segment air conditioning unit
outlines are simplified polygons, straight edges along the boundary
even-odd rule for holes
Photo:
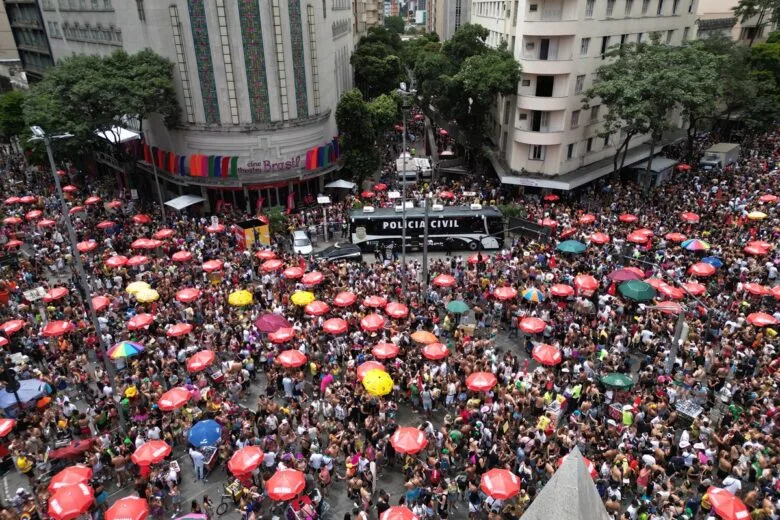
[[[480,204],[471,204],[470,207],[471,210],[476,210],[474,211],[481,210],[482,210],[482,205]]]
[[[373,206],[364,206],[363,209],[363,213],[374,213],[375,209]]]
[[[434,211],[443,211],[444,207],[443,205],[439,204],[433,204],[431,208],[433,212]]]

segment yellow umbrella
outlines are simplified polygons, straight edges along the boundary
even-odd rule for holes
[[[433,334],[429,332],[425,331],[417,331],[410,336],[416,342],[422,344],[429,344],[433,343],[438,342],[438,338]]]
[[[315,300],[315,296],[312,292],[306,291],[297,291],[291,295],[291,301],[298,306],[303,306],[307,305]]]
[[[764,213],[759,211],[753,211],[753,212],[748,213],[747,218],[751,220],[762,220],[766,218],[767,218],[767,214]]]
[[[389,394],[393,388],[393,379],[383,370],[375,369],[367,372],[363,378],[362,383],[367,392],[375,396],[383,396]]]
[[[252,294],[246,290],[240,290],[229,293],[228,302],[231,306],[241,307],[246,306],[251,304],[253,300]]]
[[[143,303],[153,302],[159,299],[159,293],[155,290],[151,288],[145,288],[135,293],[136,301]]]
[[[126,288],[126,292],[130,294],[134,294],[142,290],[146,289],[150,289],[152,287],[148,283],[141,281],[137,281],[129,284]]]

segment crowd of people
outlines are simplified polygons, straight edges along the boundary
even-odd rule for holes
[[[342,480],[361,520],[403,503],[419,518],[520,518],[571,449],[581,449],[609,515],[620,519],[719,518],[708,489],[721,486],[741,499],[753,519],[778,519],[780,485],[778,419],[780,363],[776,330],[780,219],[777,205],[779,148],[772,133],[759,139],[728,172],[675,171],[673,181],[645,193],[630,183],[604,181],[586,195],[598,204],[584,209],[578,196],[512,195],[496,187],[439,182],[425,187],[449,205],[477,199],[524,205],[528,218],[552,228],[550,241],[508,237],[500,251],[453,255],[430,262],[431,283],[423,279],[419,259],[403,266],[391,258],[331,263],[298,256],[270,245],[241,250],[232,232],[200,217],[171,216],[163,223],[154,207],[116,197],[111,185],[77,180],[67,191],[78,241],[87,244],[79,254],[88,277],[100,328],[94,328],[73,268],[74,260],[50,174],[11,169],[2,183],[3,242],[18,263],[3,268],[2,340],[5,346],[4,380],[40,380],[47,396],[25,404],[6,440],[10,458],[30,482],[0,513],[2,519],[46,517],[52,448],[70,447],[66,461],[91,466],[96,501],[91,510],[98,518],[108,505],[109,486],[131,486],[138,496],[147,498],[154,518],[178,511],[214,514],[209,498],[182,505],[178,487],[183,469],[167,460],[138,466],[132,456],[146,442],[163,441],[173,447],[186,447],[191,426],[203,420],[215,420],[222,428],[213,450],[189,447],[195,479],[207,479],[211,467],[224,466],[237,449],[261,447],[262,463],[240,479],[239,505],[248,518],[258,518],[273,505],[264,485],[281,468],[303,471],[307,488],[327,497]],[[518,496],[501,501],[481,488],[481,475],[495,467],[512,471],[523,482]],[[628,268],[655,282],[657,299],[640,303],[620,294],[614,272]],[[361,385],[358,368],[371,361],[381,364],[394,383],[391,393],[376,396]],[[427,442],[419,450],[397,451],[391,435],[404,425],[419,428]],[[114,376],[104,368],[104,347],[126,341],[142,346],[141,350],[109,361]],[[167,390],[184,387],[190,395],[175,413],[160,405]],[[403,473],[405,493],[389,496],[381,474]],[[561,358],[542,365],[531,354],[538,345],[551,345]],[[494,374],[496,385],[474,391],[466,381],[476,373]],[[558,251],[562,235],[589,244],[581,254]],[[707,250],[686,250],[671,232],[706,242]],[[695,276],[688,269],[707,256],[715,274]],[[251,293],[251,305],[230,305],[229,295],[241,289]],[[286,366],[279,362],[280,352],[298,350],[305,361]],[[127,286],[144,281],[156,294],[142,300]],[[291,295],[311,291],[322,306],[299,305]],[[214,360],[196,368],[190,360],[201,352],[214,352]],[[522,327],[526,318],[542,319],[543,328],[532,333]],[[382,310],[393,301],[407,311],[394,318]],[[608,374],[626,374],[630,383],[604,384]],[[347,323],[344,331],[330,331],[325,321],[338,318]],[[152,248],[139,249],[136,239],[162,237]],[[381,327],[365,327],[363,317],[379,314]],[[595,277],[596,289],[577,285],[581,275]],[[29,290],[44,287],[44,301],[29,300]],[[300,274],[314,272],[322,279],[307,285]],[[605,244],[589,241],[595,232],[609,235]],[[769,317],[759,324],[747,318],[759,312]],[[350,200],[338,214],[344,227]],[[450,311],[459,300],[470,310]],[[647,240],[629,239],[639,228]],[[347,292],[355,302],[336,303]],[[316,225],[317,213],[301,220]],[[766,217],[747,218],[758,210]],[[424,190],[410,189],[410,199]]]

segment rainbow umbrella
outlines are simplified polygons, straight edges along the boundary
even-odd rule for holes
[[[144,351],[144,346],[138,343],[130,341],[121,341],[111,347],[108,351],[109,358],[116,359],[135,356]]]
[[[522,293],[522,298],[528,302],[537,303],[544,301],[544,296],[542,292],[535,288],[527,288]]]
[[[709,250],[711,246],[706,242],[699,239],[690,239],[682,242],[681,246],[685,249],[691,251],[702,251]]]

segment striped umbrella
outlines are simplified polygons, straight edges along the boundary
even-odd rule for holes
[[[526,289],[522,293],[522,298],[528,302],[537,303],[544,301],[544,294],[539,290],[535,288],[531,287]]]

